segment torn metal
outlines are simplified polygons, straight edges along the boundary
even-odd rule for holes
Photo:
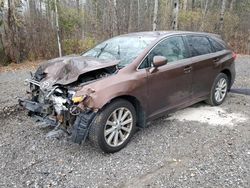
[[[91,120],[98,109],[90,109],[84,102],[89,100],[89,95],[94,91],[89,88],[85,95],[80,96],[75,96],[76,92],[84,86],[96,81],[117,73],[118,69],[117,68],[118,61],[114,61],[102,60],[94,58],[79,56],[68,56],[51,60],[46,64],[43,65],[38,68],[34,75],[31,73],[31,78],[25,80],[25,84],[29,86],[29,90],[27,92],[27,98],[23,99],[19,99],[19,104],[29,111],[29,115],[35,117],[37,121],[42,121],[55,127],[66,130],[69,134],[73,127],[83,130],[82,127],[84,127],[85,131],[81,131],[82,139],[85,140],[90,122],[84,124],[80,121],[85,114],[90,114]],[[81,141],[77,140],[79,144]]]

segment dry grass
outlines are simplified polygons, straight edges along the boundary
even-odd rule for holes
[[[14,72],[20,70],[35,70],[38,66],[44,62],[44,60],[38,60],[36,61],[27,61],[19,64],[13,63],[12,63],[7,66],[0,66],[0,73],[5,72],[10,72],[10,71]]]

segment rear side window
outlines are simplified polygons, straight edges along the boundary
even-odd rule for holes
[[[215,40],[216,39],[209,38],[210,41],[215,51],[216,52],[221,51],[225,49],[224,45],[223,45]]]
[[[196,56],[212,53],[213,53],[213,50],[209,41],[207,37],[201,36],[188,36],[187,39],[188,43],[190,47],[191,54],[193,57]]]

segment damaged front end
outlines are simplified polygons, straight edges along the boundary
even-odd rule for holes
[[[75,75],[76,71],[72,71],[72,73],[68,70],[67,74],[63,74],[57,69],[55,74],[52,74],[44,68],[40,67],[33,76],[32,74],[30,79],[26,79],[25,82],[29,87],[27,94],[27,98],[23,99],[19,99],[19,104],[27,110],[29,115],[35,118],[35,120],[54,127],[54,131],[59,129],[65,131],[69,135],[71,135],[74,142],[79,143],[84,142],[88,134],[88,129],[98,109],[92,109],[87,106],[87,103],[90,98],[89,94],[94,91],[91,91],[82,96],[75,96],[76,92],[80,89],[91,83],[116,73],[117,69],[115,63],[111,66],[92,69],[88,67],[89,70],[81,74],[81,71],[78,71],[79,75]],[[66,61],[62,69],[69,68],[69,62],[71,62],[71,69],[76,70],[74,64],[74,60],[71,59]],[[71,83],[69,83],[67,77],[71,79]],[[61,80],[66,80],[64,84]],[[72,79],[73,75],[76,79]]]

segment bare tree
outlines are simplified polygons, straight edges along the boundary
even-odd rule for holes
[[[236,0],[231,0],[230,7],[230,11],[234,11],[233,10]]]
[[[204,8],[202,12],[202,20],[200,28],[201,31],[204,31],[204,25],[206,14],[207,16],[208,9],[209,5],[208,7],[209,1],[210,0],[205,0],[205,3]]]
[[[187,11],[187,8],[188,0],[184,0],[183,3],[183,10],[186,11]]]
[[[250,28],[248,31],[248,36],[247,49],[247,54],[250,54]]]
[[[174,0],[173,5],[173,13],[172,28],[173,30],[177,30],[178,28],[178,23],[179,9],[179,0]]]
[[[158,0],[154,0],[154,9],[153,24],[153,31],[156,31],[158,22],[158,2],[159,4]]]
[[[223,31],[224,21],[224,16],[226,8],[226,4],[227,0],[221,0],[222,4],[221,5],[220,14],[219,27],[219,31],[221,35]]]
[[[80,13],[80,0],[76,0],[76,2],[78,14]]]
[[[7,11],[6,16],[7,14],[7,19],[3,19],[4,31],[2,34],[2,40],[5,51],[5,53],[11,61],[18,63],[22,60],[21,54],[22,50],[20,45],[21,43],[21,38],[20,33],[22,25],[22,19],[19,13],[18,5],[19,6],[21,5],[21,1],[17,0],[8,0],[6,6],[7,4]]]
[[[137,29],[140,30],[140,0],[137,0]]]
[[[7,57],[13,62],[20,62],[27,59],[32,60],[39,58],[49,59],[63,54],[78,53],[88,49],[97,43],[113,36],[125,33],[146,30],[166,30],[170,29],[193,30],[197,30],[220,33],[232,46],[239,53],[250,53],[249,40],[249,33],[250,25],[248,20],[250,16],[250,7],[249,0],[162,0],[94,0],[74,0],[70,1],[64,0],[0,0],[0,62],[3,57]],[[218,20],[214,19],[218,14]],[[227,18],[227,23],[223,20]]]
[[[61,43],[60,36],[60,35],[59,20],[57,4],[57,0],[54,0],[55,8],[55,17],[56,21],[57,35],[57,41],[58,45],[59,57],[63,56],[62,55]]]

